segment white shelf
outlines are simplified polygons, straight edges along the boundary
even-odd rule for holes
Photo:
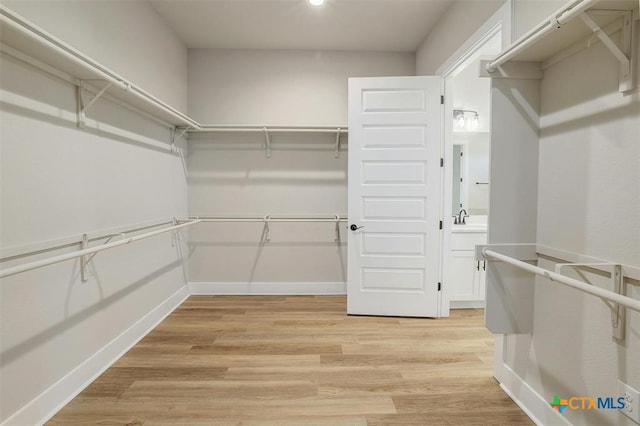
[[[0,5],[1,43],[68,75],[78,80],[100,80],[104,81],[103,86],[111,82],[112,86],[107,91],[109,95],[143,111],[171,125],[192,128],[200,128],[199,124],[184,114],[145,91],[103,65],[73,48],[22,17],[9,9]],[[93,81],[90,84],[99,88],[100,84]]]
[[[348,126],[283,126],[239,125],[211,125],[205,124],[199,129],[189,129],[188,133],[263,133],[266,131],[270,133],[328,133],[335,134],[337,133],[344,134],[348,133]]]
[[[575,18],[563,24],[560,28],[555,29],[537,41],[526,49],[514,56],[512,60],[520,61],[543,62],[558,53],[591,36],[592,32],[579,18]],[[638,8],[638,0],[632,0],[612,1],[608,0],[598,2],[588,9],[589,11],[598,10],[633,10]],[[592,15],[593,20],[602,28],[620,20],[620,16],[610,15]]]
[[[542,78],[540,68],[545,68],[587,47],[592,43],[603,42],[621,64],[620,92],[632,90],[634,55],[631,28],[638,13],[639,4],[638,0],[571,0],[562,8],[555,12],[517,40],[513,44],[492,60],[483,62],[486,68],[481,70],[482,76],[503,77]],[[621,41],[619,47],[610,39],[609,34],[622,31]],[[537,70],[516,65],[519,63],[542,63]],[[510,67],[508,63],[513,61],[517,63]]]
[[[187,132],[192,133],[252,133],[263,134],[265,141],[265,154],[266,158],[271,158],[271,135],[275,133],[289,133],[298,134],[302,133],[323,134],[330,134],[335,136],[334,143],[335,158],[339,158],[342,143],[341,136],[348,133],[348,127],[332,126],[270,126],[248,125],[203,125],[197,129],[188,129]]]

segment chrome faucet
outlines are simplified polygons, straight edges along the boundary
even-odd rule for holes
[[[462,208],[457,216],[455,216],[454,223],[455,224],[463,225],[466,224],[465,218],[469,217],[466,210]],[[463,215],[464,212],[464,217]]]

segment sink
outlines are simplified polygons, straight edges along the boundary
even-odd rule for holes
[[[457,233],[471,233],[473,232],[478,233],[483,232],[487,232],[487,225],[485,224],[467,224],[465,225],[452,225],[452,232]]]
[[[452,225],[452,231],[457,233],[462,232],[487,232],[487,215],[473,215],[466,218],[466,224],[462,225]]]

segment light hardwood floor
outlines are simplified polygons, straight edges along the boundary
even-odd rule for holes
[[[329,425],[404,425],[533,424],[502,391],[491,375],[493,338],[483,325],[482,310],[453,310],[450,318],[426,319],[346,316],[346,298],[342,296],[195,296],[190,298],[138,344],[51,419],[50,424],[102,424]]]

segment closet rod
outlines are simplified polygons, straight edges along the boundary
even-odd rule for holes
[[[140,88],[125,79],[108,68],[65,43],[24,18],[8,8],[0,4],[0,22],[32,40],[46,47],[49,51],[57,53],[69,61],[107,82],[141,100],[148,105],[158,109],[191,128],[199,128],[201,125],[184,114]],[[79,76],[73,76],[80,80]]]
[[[204,216],[190,217],[189,220],[197,220],[201,222],[271,222],[269,223],[278,222],[327,222],[331,223],[340,222],[346,222],[349,218],[338,215],[330,217],[325,216],[321,217],[312,217],[286,216],[272,217],[269,215],[261,217],[242,217],[208,216]]]
[[[340,126],[284,126],[250,126],[240,125],[228,126],[206,125],[202,125],[200,129],[191,129],[187,132],[208,133],[263,133],[265,130],[271,133],[326,133],[335,134],[338,132],[341,134],[348,134],[348,128]]]
[[[0,262],[4,262],[14,260],[18,258],[30,256],[63,249],[69,249],[82,244],[82,237],[77,235],[59,239],[40,242],[22,246],[4,248],[0,250]],[[174,220],[162,220],[137,224],[132,227],[119,227],[87,233],[89,243],[105,240],[114,235],[130,234],[172,224],[174,224]]]
[[[530,264],[494,251],[487,249],[483,249],[482,254],[486,257],[501,261],[527,271],[546,278],[552,281],[557,282],[581,291],[618,304],[626,307],[635,311],[640,312],[640,301],[611,291],[599,288],[589,284]]]
[[[494,71],[500,66],[554,30],[558,29],[563,24],[571,20],[597,3],[602,0],[575,0],[557,11],[544,21],[533,28],[518,39],[511,46],[492,61],[486,65],[486,70],[490,73]]]
[[[31,270],[37,269],[42,267],[88,255],[148,238],[164,233],[181,229],[200,222],[199,220],[193,220],[181,224],[169,227],[132,237],[125,238],[121,240],[82,250],[77,251],[36,261],[13,267],[0,270],[0,278],[6,277]]]

